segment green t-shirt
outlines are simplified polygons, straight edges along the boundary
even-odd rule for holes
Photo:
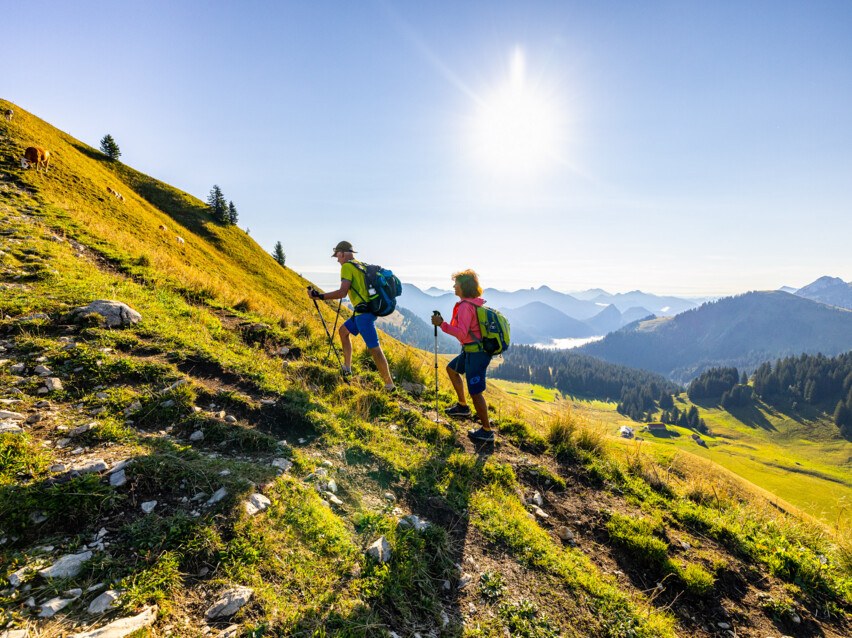
[[[353,306],[353,308],[358,304],[368,300],[364,274],[353,265],[353,262],[358,264],[363,268],[363,263],[353,259],[343,264],[341,271],[341,280],[350,280],[351,286],[348,293],[349,299]],[[365,314],[356,312],[355,314]]]

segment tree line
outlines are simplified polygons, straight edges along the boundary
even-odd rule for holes
[[[618,411],[638,421],[648,417],[656,408],[660,401],[672,401],[672,394],[677,394],[682,390],[679,386],[654,373],[604,361],[597,358],[568,351],[546,350],[526,345],[514,345],[503,356],[503,362],[495,368],[492,376],[502,379],[536,384],[555,388],[565,395],[577,395],[611,401],[618,400]]]

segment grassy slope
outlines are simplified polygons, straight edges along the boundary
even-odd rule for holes
[[[344,385],[332,367],[322,364],[327,345],[302,289],[306,282],[276,264],[238,229],[211,226],[198,201],[123,167],[109,165],[64,134],[16,108],[16,121],[0,129],[0,243],[0,301],[4,356],[10,360],[0,371],[0,393],[16,411],[35,417],[22,434],[0,434],[0,578],[82,548],[103,527],[111,546],[99,549],[80,575],[62,582],[47,582],[24,570],[28,593],[4,585],[0,593],[0,628],[27,626],[48,636],[94,621],[85,611],[93,593],[69,605],[58,620],[38,620],[24,602],[31,594],[38,604],[64,591],[105,581],[123,588],[122,614],[154,602],[162,605],[155,634],[197,635],[205,631],[204,611],[218,593],[234,583],[254,587],[253,601],[234,618],[244,635],[365,636],[420,632],[454,636],[550,635],[619,636],[713,636],[715,622],[727,619],[761,634],[788,633],[794,609],[810,633],[845,636],[852,595],[848,566],[836,542],[814,526],[774,514],[753,493],[733,491],[704,477],[675,476],[638,451],[625,455],[575,416],[542,417],[538,405],[492,389],[501,441],[492,451],[475,450],[461,434],[466,424],[435,423],[429,412],[435,397],[384,396],[379,378],[359,355],[353,385]],[[64,326],[64,310],[100,297],[122,299],[143,313],[143,323],[123,331]],[[97,456],[112,464],[129,457],[128,485],[114,490],[99,476],[62,481],[52,465]],[[392,367],[400,377],[430,382],[432,357],[387,341]],[[14,157],[31,142],[57,150],[56,168],[46,175],[18,170]],[[38,364],[48,365],[66,386],[40,408]],[[384,567],[361,552],[379,534],[386,534],[395,555]],[[396,527],[399,514],[413,511],[435,522],[427,533],[408,532]],[[256,489],[271,497],[269,511],[247,517],[241,503]],[[315,489],[325,466],[338,484],[339,505]],[[65,448],[55,444],[82,422],[95,425]],[[188,240],[183,250],[155,229],[162,222]],[[229,495],[216,505],[188,498],[221,488]],[[536,518],[525,504],[538,490],[548,519]],[[295,465],[282,475],[269,464],[274,457],[288,457]],[[562,542],[555,533],[562,524],[573,528],[576,542]],[[105,195],[107,184],[126,195],[126,206]],[[245,330],[240,323],[259,320],[268,323],[259,333]],[[140,504],[157,499],[155,514],[142,516]],[[282,344],[292,349],[286,362],[273,355]],[[47,312],[50,320],[23,318],[32,311]],[[437,399],[446,407],[453,398],[444,390]],[[57,234],[98,250],[82,250]],[[47,520],[33,525],[31,515],[40,512]],[[186,384],[163,393],[177,379]],[[25,365],[12,374],[11,362]]]

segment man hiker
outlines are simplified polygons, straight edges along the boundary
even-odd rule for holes
[[[484,441],[494,441],[494,433],[489,422],[487,405],[483,395],[486,385],[486,371],[492,356],[485,352],[482,346],[482,335],[475,307],[483,305],[484,301],[480,296],[482,291],[477,274],[472,270],[466,270],[452,275],[454,282],[454,292],[461,299],[454,306],[451,322],[447,323],[438,313],[432,316],[432,324],[440,327],[442,331],[457,338],[463,347],[461,353],[449,363],[446,369],[459,401],[444,412],[449,416],[468,416],[471,412],[466,400],[461,375],[465,374],[468,391],[481,425],[480,429],[470,430],[468,434],[472,439]]]
[[[360,313],[355,311],[354,315],[343,324],[338,331],[341,341],[344,358],[343,372],[347,375],[351,374],[352,345],[349,335],[361,335],[369,351],[384,382],[386,391],[393,391],[395,387],[389,369],[388,363],[379,343],[375,326],[376,316],[369,313]],[[364,265],[354,259],[354,249],[349,241],[340,241],[334,249],[332,257],[336,258],[341,267],[341,284],[339,289],[331,292],[321,293],[311,288],[307,289],[309,297],[323,300],[340,299],[348,295],[353,308],[358,304],[367,301],[369,296],[365,282]]]

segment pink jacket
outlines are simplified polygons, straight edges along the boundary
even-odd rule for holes
[[[481,340],[482,336],[474,306],[483,306],[484,300],[480,298],[464,299],[456,303],[454,307],[450,324],[445,321],[441,324],[442,331],[455,337],[463,344],[473,343],[478,340]],[[473,337],[470,336],[472,331]]]

